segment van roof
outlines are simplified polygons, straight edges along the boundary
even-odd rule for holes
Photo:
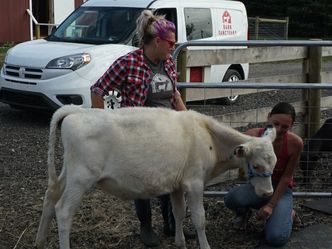
[[[197,8],[195,7],[202,8],[218,8],[222,7],[234,9],[245,9],[244,5],[243,3],[238,1],[222,0],[158,0],[154,1],[150,1],[153,2],[151,5],[152,8],[157,7],[157,8],[166,7],[164,8],[171,7],[190,7]]]
[[[221,4],[225,4],[227,1],[227,8],[241,8],[245,10],[243,3],[238,1],[220,0],[196,0],[198,1],[192,0],[90,0],[83,4],[83,6],[93,6],[116,7],[125,7],[142,8],[146,8],[151,5],[152,8],[157,7],[157,8],[164,7],[199,7],[203,6],[210,7],[220,7]]]
[[[104,7],[126,7],[141,8],[145,8],[154,0],[88,0],[87,2],[82,5],[83,6],[87,7],[91,6]]]

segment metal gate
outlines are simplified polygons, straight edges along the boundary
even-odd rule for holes
[[[226,42],[222,41],[216,42],[197,41],[195,42],[189,42],[179,45],[174,52],[173,57],[177,62],[178,70],[182,73],[177,86],[184,91],[184,96],[186,95],[185,91],[189,89],[201,90],[222,89],[249,89],[253,90],[245,97],[256,99],[257,105],[253,109],[247,110],[245,106],[242,106],[232,112],[215,112],[210,114],[222,122],[227,123],[233,127],[240,130],[244,130],[252,126],[258,126],[262,125],[273,105],[265,106],[261,106],[259,94],[283,93],[283,91],[290,91],[301,92],[300,96],[288,99],[287,102],[291,102],[295,107],[298,117],[294,125],[293,131],[302,137],[305,144],[314,142],[312,137],[325,121],[331,123],[330,130],[332,134],[332,119],[329,121],[328,117],[332,117],[332,83],[321,83],[321,65],[316,66],[322,58],[322,47],[332,47],[332,42],[328,41],[270,41]],[[187,61],[187,58],[177,60],[181,50],[192,46],[247,46],[251,48],[251,54],[255,54],[252,47],[273,47],[278,46],[289,47],[293,46],[297,47],[302,46],[307,47],[310,55],[311,53],[311,63],[316,65],[310,66],[310,58],[306,58],[309,62],[306,69],[308,76],[304,82],[252,82],[192,83],[186,81],[183,73],[187,66],[183,61]],[[303,156],[300,163],[302,167],[298,167],[295,174],[295,179],[297,184],[294,193],[294,197],[332,197],[332,174],[331,170],[332,164],[332,148],[320,147],[324,150],[316,151],[312,151],[313,146],[308,146],[303,150],[303,155],[316,155],[313,157]],[[216,181],[217,185],[205,191],[205,196],[212,197],[226,195],[228,186],[238,184],[236,172],[226,172]],[[202,101],[199,107],[192,105],[188,107],[209,113],[213,108],[218,109],[227,109],[227,106],[223,108],[207,101]],[[325,137],[315,138],[316,142],[323,144],[332,144],[332,139]],[[326,50],[324,54],[331,55],[331,50]],[[185,57],[190,56],[185,53]],[[287,60],[292,60],[292,58],[287,58]],[[276,103],[280,100],[277,98]]]

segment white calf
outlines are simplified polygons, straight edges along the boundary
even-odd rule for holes
[[[44,200],[43,211],[36,239],[37,248],[44,248],[48,227],[55,211],[58,225],[60,249],[70,249],[69,235],[73,217],[76,207],[80,204],[83,194],[96,183],[103,189],[122,199],[143,199],[171,193],[171,197],[176,224],[175,244],[185,249],[185,241],[182,226],[185,215],[185,204],[184,193],[188,194],[187,199],[200,244],[200,248],[206,249],[210,248],[205,233],[205,213],[203,205],[203,192],[205,184],[212,178],[231,168],[240,167],[247,168],[247,161],[251,165],[250,172],[260,172],[251,178],[257,194],[271,194],[273,191],[270,177],[266,177],[272,173],[276,160],[272,145],[276,133],[273,128],[268,136],[261,138],[247,136],[227,126],[221,124],[212,118],[193,111],[179,112],[158,108],[124,108],[113,111],[97,109],[84,109],[72,106],[65,106],[56,111],[51,121],[48,160],[49,183]],[[57,128],[60,124],[64,155],[63,167],[60,176],[56,176],[54,160],[56,133]]]

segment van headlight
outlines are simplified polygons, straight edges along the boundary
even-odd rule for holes
[[[89,63],[91,61],[91,57],[90,54],[86,53],[81,53],[83,54],[77,54],[61,57],[54,59],[47,64],[46,68],[53,69],[70,69],[74,71]]]

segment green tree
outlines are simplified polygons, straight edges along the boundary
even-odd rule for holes
[[[288,16],[290,21],[289,26],[289,37],[316,38],[326,39],[332,36],[332,0],[267,0],[263,1],[259,0],[242,0],[246,7],[249,17],[259,16],[265,18],[283,18]]]
[[[287,10],[285,14],[290,17],[289,34],[291,36],[309,38],[324,38],[329,36],[327,27],[328,23],[328,18],[329,14],[326,9],[330,4],[325,0],[310,0],[312,1],[304,0],[290,0],[288,4]]]
[[[262,1],[256,0],[243,0],[240,2],[243,2],[247,9],[248,15],[248,16],[252,17],[257,16],[269,18],[284,17],[284,15],[286,8],[286,0],[266,0]]]

